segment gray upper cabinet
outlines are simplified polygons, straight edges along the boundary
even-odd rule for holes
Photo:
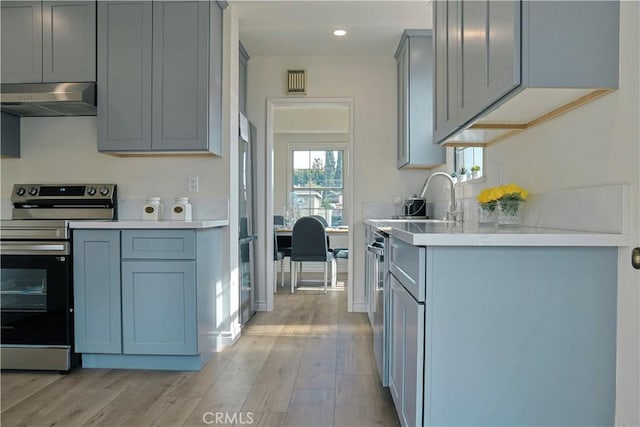
[[[53,2],[43,1],[42,6],[43,82],[79,82],[96,80],[96,2],[58,1]]]
[[[96,2],[60,1],[23,2],[2,2],[2,83],[80,82],[96,80]]]
[[[42,2],[1,2],[1,73],[2,83],[27,83],[42,82]]]
[[[512,1],[484,1],[459,2],[459,27],[458,34],[460,38],[458,53],[459,68],[458,69],[460,82],[458,96],[459,102],[458,121],[467,122],[480,111],[492,104],[520,83],[520,3]]]
[[[619,3],[615,1],[496,1],[437,0],[434,4],[434,47],[435,51],[434,106],[434,140],[449,145],[482,144],[491,143],[549,120],[618,88],[619,36]]]
[[[99,2],[98,10],[98,149],[103,152],[126,153],[180,152],[221,154],[222,11],[216,3],[192,1],[180,2],[139,2]]]
[[[249,56],[244,47],[240,42],[239,49],[239,84],[238,95],[239,111],[246,116],[247,114],[246,108],[247,98],[247,71]]]
[[[21,132],[20,123],[20,118],[16,116],[4,112],[0,112],[0,119],[1,130],[0,141],[0,157],[5,158],[20,158],[20,136]]]
[[[151,150],[151,109],[152,3],[139,1],[127,3],[121,2],[99,2],[98,7],[98,81],[97,89],[98,145],[99,150],[126,151]]]
[[[449,1],[435,1],[434,6],[434,28],[433,32],[434,50],[434,89],[433,132],[435,141],[439,141],[453,132],[457,126],[457,56],[457,44],[454,29],[457,25],[457,2]]]
[[[395,55],[397,61],[398,107],[398,131],[397,168],[405,167],[428,168],[445,163],[445,152],[443,148],[433,143],[432,100],[433,57],[432,34],[431,30],[405,30]]]

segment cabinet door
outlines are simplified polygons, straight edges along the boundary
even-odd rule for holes
[[[402,426],[411,426],[422,425],[423,413],[424,336],[425,330],[424,304],[418,304],[394,276],[390,275],[391,288],[390,295],[391,322],[390,329],[390,344],[391,350],[389,383],[390,389],[400,421]]]
[[[96,2],[60,1],[50,2],[45,0],[42,7],[43,51],[43,82],[73,82],[96,81]]]
[[[457,26],[457,15],[458,1],[437,1],[433,3],[434,9],[434,28],[433,32],[434,42],[434,90],[433,133],[435,142],[440,142],[457,129],[457,41],[458,37]]]
[[[200,151],[208,149],[209,49],[209,2],[188,1],[190,2],[153,2],[153,75],[152,82],[153,104],[153,150],[170,151]]]
[[[410,40],[405,38],[405,42],[400,53],[397,58],[397,76],[398,80],[397,95],[398,102],[397,111],[398,116],[397,121],[398,131],[397,144],[397,167],[399,168],[405,165],[409,162],[409,140],[408,136],[409,122],[409,46]]]
[[[122,353],[121,333],[120,250],[119,231],[105,230],[76,230],[74,234],[73,242],[74,276],[74,314],[75,336],[75,351],[81,353]]]
[[[484,0],[482,1],[460,1],[459,17],[458,21],[460,38],[458,56],[459,87],[458,99],[459,103],[458,124],[462,125],[520,84],[520,25],[520,1],[502,1]]]
[[[123,333],[123,350],[125,354],[197,355],[197,324],[195,266],[195,261],[122,261],[122,311]]]
[[[10,1],[2,1],[1,6],[1,72],[2,83],[34,83],[42,82],[42,2]]]
[[[20,122],[20,117],[3,112],[2,111],[0,121],[1,130],[0,139],[0,156],[5,157],[20,158],[20,137],[21,133]]]
[[[98,2],[98,54],[97,93],[98,151],[143,151],[151,149],[151,102],[152,6],[151,2],[142,1],[132,2],[116,2]]]

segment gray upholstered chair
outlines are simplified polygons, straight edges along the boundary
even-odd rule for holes
[[[280,261],[281,277],[281,287],[284,287],[284,271],[282,263],[285,256],[283,252],[279,250],[278,245],[278,240],[274,229],[274,277],[273,292],[276,293],[277,289],[277,268],[276,266],[278,261]]]
[[[310,215],[311,218],[314,218],[321,222],[325,228],[328,227],[328,223],[325,218],[319,215]]]
[[[319,215],[310,215],[309,217],[316,219],[322,223],[325,228],[329,227],[328,226],[328,223],[325,218]],[[328,234],[327,237],[327,243],[329,250],[329,251],[334,252],[332,248],[331,249],[330,238]]]
[[[292,243],[291,260],[293,264],[291,271],[291,293],[293,293],[297,282],[297,263],[310,262],[324,262],[324,292],[327,293],[328,269],[329,262],[332,266],[332,287],[336,287],[334,280],[335,276],[334,272],[336,267],[335,259],[327,244],[327,237],[325,228],[323,224],[315,218],[307,217],[299,218],[294,225],[292,233]]]

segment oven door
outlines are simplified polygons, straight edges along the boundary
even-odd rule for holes
[[[11,242],[3,241],[0,245],[1,260],[0,281],[1,345],[63,345],[67,346],[71,344],[71,262],[69,242]]]

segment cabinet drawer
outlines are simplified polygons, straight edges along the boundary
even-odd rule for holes
[[[195,259],[195,231],[191,230],[124,230],[122,233],[122,258],[127,259]]]
[[[389,267],[391,272],[398,280],[412,295],[418,302],[425,302],[425,296],[426,265],[425,248],[411,245],[395,238],[391,238],[390,257],[390,262]]]

